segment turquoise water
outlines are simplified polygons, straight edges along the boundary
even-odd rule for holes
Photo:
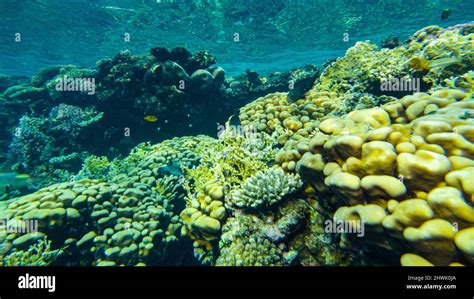
[[[217,0],[130,0],[126,1],[86,0],[2,0],[0,4],[0,73],[12,75],[32,75],[40,68],[55,64],[73,64],[92,66],[98,60],[128,49],[135,54],[147,53],[150,48],[158,45],[171,47],[185,46],[191,50],[210,50],[229,75],[237,75],[250,68],[264,74],[299,66],[306,63],[322,64],[325,60],[339,56],[356,41],[368,39],[377,42],[389,36],[398,36],[403,40],[420,28],[430,25],[447,26],[471,21],[474,4],[469,0],[369,0],[365,1],[343,0],[270,0],[266,1],[244,0],[233,1]],[[442,9],[450,8],[453,12],[445,21],[440,18]],[[22,43],[14,43],[14,37],[17,32],[22,33]],[[130,42],[124,42],[124,33],[130,33]],[[234,42],[234,33],[240,34],[240,42]],[[343,40],[343,33],[349,33],[349,42]]]

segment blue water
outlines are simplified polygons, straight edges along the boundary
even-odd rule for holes
[[[56,64],[70,64],[93,66],[97,60],[113,55],[127,48],[134,54],[145,54],[151,48],[159,45],[168,47],[185,46],[193,51],[204,49],[210,50],[229,75],[237,75],[249,68],[265,74],[311,63],[319,65],[328,59],[340,56],[357,41],[369,39],[377,43],[387,36],[394,35],[403,40],[415,31],[425,26],[434,25],[448,26],[473,21],[474,1],[469,0],[252,0],[68,0],[0,0],[0,74],[32,76],[40,68]],[[441,21],[440,15],[444,8],[452,9],[451,17]],[[15,33],[21,33],[21,42],[15,42]],[[343,33],[349,33],[349,42],[343,42]],[[130,42],[124,41],[124,33],[130,33]],[[235,33],[239,34],[239,42],[235,41]]]

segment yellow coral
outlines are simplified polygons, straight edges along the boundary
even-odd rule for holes
[[[436,265],[447,265],[449,262],[455,255],[454,237],[456,232],[452,224],[445,220],[439,219],[433,219],[425,222],[418,228],[409,227],[404,230],[403,235],[406,240],[418,251],[423,253],[432,262]]]
[[[343,244],[350,242],[359,242],[380,248],[388,248],[401,255],[404,250],[402,244],[408,244],[410,250],[417,254],[419,263],[423,259],[435,265],[445,265],[458,263],[454,242],[455,229],[465,230],[473,226],[474,211],[472,207],[474,171],[471,150],[473,145],[470,135],[472,122],[465,117],[474,112],[472,97],[464,92],[450,89],[440,89],[431,93],[419,93],[408,96],[377,109],[364,110],[341,117],[328,117],[319,124],[319,132],[309,138],[287,142],[284,149],[277,156],[277,163],[288,166],[290,161],[297,164],[296,170],[311,187],[306,190],[321,199],[323,208],[336,208],[342,205],[350,205],[337,209],[337,217],[358,218],[355,208],[365,204],[375,206],[386,211],[380,221],[379,228],[371,238],[362,240],[343,238]],[[412,257],[406,256],[406,264],[415,263]]]
[[[444,178],[444,175],[450,171],[452,166],[450,162],[446,156],[429,151],[423,150],[418,150],[415,154],[403,153],[397,156],[398,173],[414,188],[421,190],[429,190],[435,186],[440,181]]]
[[[404,266],[434,266],[432,263],[420,256],[415,254],[409,253],[405,253],[407,254],[402,255],[400,261],[401,265]]]
[[[462,253],[466,259],[467,259],[472,263],[474,263],[474,227],[473,227],[462,230],[456,234],[455,239],[455,243],[457,247]]]

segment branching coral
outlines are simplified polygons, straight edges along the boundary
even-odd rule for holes
[[[408,58],[407,50],[401,47],[393,49],[383,49],[379,50],[377,46],[367,41],[365,42],[358,42],[347,51],[345,56],[336,60],[332,65],[327,68],[321,76],[319,81],[315,85],[315,89],[323,91],[335,91],[342,94],[349,92],[371,92],[375,90],[375,87],[380,85],[380,79],[394,77],[401,78],[410,74],[406,64]]]
[[[211,142],[207,144],[203,144],[204,147],[196,149],[200,153],[201,163],[197,168],[185,168],[188,176],[192,181],[192,186],[188,183],[188,196],[192,196],[193,193],[203,191],[206,184],[210,182],[216,182],[224,187],[225,193],[240,185],[243,181],[260,170],[267,169],[267,164],[272,160],[266,160],[272,155],[267,153],[272,149],[261,151],[261,146],[268,148],[264,143],[265,139],[254,138],[254,139],[231,135],[224,137],[225,133],[220,140]]]
[[[39,177],[37,184],[42,186],[66,179],[79,169],[83,158],[88,154],[88,150],[94,144],[81,141],[81,137],[84,130],[88,130],[101,119],[103,113],[98,113],[93,109],[82,109],[76,106],[61,104],[52,108],[48,117],[36,117],[25,115],[20,118],[18,126],[12,131],[13,135],[13,139],[9,147],[8,156],[8,164],[23,163],[28,165],[29,169],[33,169],[31,175],[35,177]],[[54,170],[45,170],[47,164],[54,164]]]
[[[32,165],[36,165],[46,161],[52,156],[51,150],[53,152],[52,144],[54,140],[45,130],[47,120],[43,118],[31,117],[26,115],[20,118],[18,126],[12,132],[14,137],[9,149],[8,156],[12,163],[23,162]]]
[[[0,261],[0,265],[7,266],[47,266],[52,264],[59,256],[63,254],[63,248],[59,249],[52,249],[50,240],[49,242],[46,238],[38,240],[36,244],[32,245],[26,250],[15,250],[4,257]]]
[[[49,130],[54,134],[61,134],[61,137],[67,137],[72,139],[70,140],[75,140],[78,136],[82,128],[88,127],[102,119],[103,113],[97,113],[93,107],[82,109],[79,107],[65,104],[61,104],[52,108],[49,115],[48,121],[51,127]]]
[[[474,39],[474,33],[464,32],[461,27],[451,30],[440,30],[430,39],[425,40],[420,44],[417,40],[412,40],[408,47],[413,53],[413,57],[419,57],[427,60],[431,64],[427,74],[422,77],[424,81],[437,85],[441,84],[443,80],[452,76],[458,76],[470,70],[474,67],[474,51],[472,46]],[[418,36],[416,32],[414,36]]]
[[[185,225],[182,232],[194,241],[194,249],[195,255],[201,262],[209,264],[214,262],[215,257],[216,241],[219,237],[227,214],[224,205],[226,194],[238,187],[248,178],[259,171],[268,168],[267,164],[272,161],[274,140],[268,135],[253,133],[249,136],[238,134],[227,127],[219,136],[219,140],[209,140],[196,146],[196,151],[200,157],[200,164],[196,167],[183,167],[185,171],[185,177],[184,186],[187,191],[187,208],[181,212],[181,218]]]
[[[285,196],[294,192],[304,184],[297,175],[291,174],[285,174],[283,170],[271,168],[264,171],[260,171],[245,181],[241,187],[230,194],[230,202],[237,207],[257,210],[269,208],[281,201]]]

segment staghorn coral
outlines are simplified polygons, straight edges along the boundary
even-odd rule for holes
[[[302,186],[302,183],[298,176],[293,174],[285,174],[283,170],[271,168],[267,170],[258,172],[243,183],[240,189],[234,190],[230,195],[230,203],[235,206],[241,208],[259,210],[264,210],[269,208],[280,202],[285,196],[294,192]]]
[[[449,78],[445,79],[443,83],[439,84],[441,88],[460,89],[461,89],[471,93],[474,92],[474,71],[471,70],[466,73],[459,76],[452,76]]]

